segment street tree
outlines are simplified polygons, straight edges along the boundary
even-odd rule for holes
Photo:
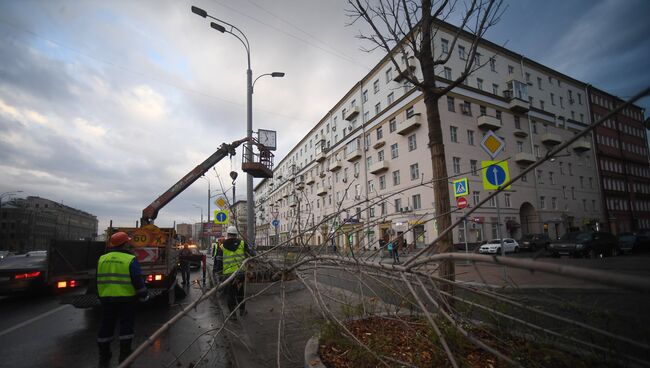
[[[422,93],[425,107],[431,161],[434,178],[448,178],[447,171],[441,119],[439,108],[439,100],[466,80],[472,73],[486,64],[489,59],[482,63],[477,56],[478,45],[488,30],[497,23],[505,8],[500,0],[437,1],[427,0],[347,0],[350,7],[347,11],[352,23],[364,22],[372,29],[366,34],[361,33],[358,37],[372,45],[364,51],[380,50],[388,55],[389,61],[396,72]],[[451,226],[450,199],[447,180],[433,180],[433,187],[438,233]],[[465,48],[464,66],[458,76],[450,80],[436,78],[436,70],[440,70],[449,62],[457,47],[461,38],[465,43],[469,42],[470,46]],[[458,17],[460,25],[453,33],[444,51],[435,37],[447,21],[454,17]],[[452,237],[450,232],[436,243],[431,245],[436,253],[450,252],[452,248]],[[443,261],[439,268],[439,275],[453,280],[455,271],[453,261]],[[415,58],[420,67],[421,76],[415,72]]]

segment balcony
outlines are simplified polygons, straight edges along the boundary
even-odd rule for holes
[[[358,159],[362,156],[362,152],[360,148],[355,148],[357,149],[352,150],[346,154],[346,159],[348,162],[352,162]]]
[[[323,196],[327,194],[328,189],[327,187],[323,187],[319,189],[318,189],[316,194],[319,196]]]
[[[482,115],[477,118],[477,123],[479,128],[492,130],[496,130],[501,128],[502,126],[501,121],[495,117],[494,117],[487,115]]]
[[[330,165],[329,171],[333,172],[338,170],[341,169],[342,165],[342,164],[341,160],[334,160]]]
[[[526,138],[528,136],[528,132],[527,132],[524,130],[520,129],[516,129],[513,131],[513,135],[516,137],[522,138]]]
[[[321,162],[325,161],[327,159],[326,154],[326,153],[321,151],[320,153],[316,153],[315,160],[320,163]]]
[[[402,80],[408,76],[413,74],[416,68],[414,65],[409,65],[408,67],[404,66],[400,67],[402,68],[402,72],[396,75],[393,81],[397,82],[401,82]]]
[[[420,114],[416,113],[409,117],[405,120],[399,123],[397,127],[397,133],[401,135],[405,135],[415,130],[420,127],[421,123],[420,122]]]
[[[377,174],[387,170],[389,169],[389,166],[388,161],[384,160],[373,163],[369,166],[369,172],[373,174]]]
[[[315,177],[314,179],[313,175],[307,175],[305,182],[308,185],[312,185],[315,181]]]
[[[359,114],[360,110],[358,106],[353,106],[346,112],[345,116],[345,120],[350,121],[357,117]]]
[[[546,133],[541,136],[541,140],[543,144],[548,145],[553,145],[553,146],[561,143],[562,142],[562,138],[557,134],[550,133]]]
[[[537,161],[534,155],[530,153],[520,152],[515,155],[515,162],[518,164],[525,165],[529,165]]]
[[[585,139],[578,139],[577,141],[572,144],[572,148],[577,152],[583,152],[587,151],[591,149],[591,143],[589,140]]]
[[[298,201],[297,200],[297,196],[292,194],[288,199],[288,203],[290,207],[294,207],[296,206]]]
[[[385,145],[385,141],[383,140],[379,140],[381,141],[377,141],[373,146],[373,148],[378,149],[384,146]]]
[[[529,102],[514,96],[513,92],[510,90],[505,90],[504,93],[504,97],[508,100],[509,104],[509,108],[512,112],[517,113],[524,113],[528,112],[530,108],[530,104]]]

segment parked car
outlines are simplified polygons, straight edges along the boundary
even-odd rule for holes
[[[494,239],[489,241],[485,244],[481,245],[479,249],[479,253],[484,254],[501,254],[501,243],[502,243],[500,239]],[[506,253],[516,252],[515,253],[519,252],[519,245],[517,241],[513,239],[509,238],[503,238],[503,245]]]
[[[13,253],[9,251],[4,250],[0,251],[0,260],[1,260],[14,254],[15,253]]]
[[[602,232],[582,231],[584,232],[574,232],[563,235],[559,240],[551,242],[548,247],[548,251],[555,257],[566,255],[580,257],[595,258],[601,256],[615,256],[619,254],[620,250],[618,246],[618,239],[613,234]]]
[[[520,249],[525,250],[530,250],[535,251],[541,249],[546,249],[550,243],[550,239],[547,234],[525,234],[519,242]]]
[[[618,237],[618,246],[622,254],[629,253],[635,253],[639,252],[646,251],[650,248],[650,236],[648,235],[636,233],[621,233]]]
[[[5,258],[0,264],[0,295],[5,295],[19,292],[32,291],[40,291],[45,289],[47,285],[46,279],[47,259],[45,252],[35,253],[30,253],[22,255],[15,255]]]

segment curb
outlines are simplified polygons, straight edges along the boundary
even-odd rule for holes
[[[319,341],[320,337],[318,333],[310,338],[305,346],[305,363],[304,368],[327,368],[320,359],[319,352]]]

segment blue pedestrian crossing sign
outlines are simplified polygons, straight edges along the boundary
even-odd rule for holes
[[[271,223],[273,227],[277,228],[279,225],[279,220],[275,219],[271,221]]]
[[[483,186],[485,190],[495,190],[500,188],[504,184],[510,180],[509,174],[508,165],[506,161],[482,161],[483,172]],[[506,189],[510,189],[509,185]]]
[[[228,212],[223,210],[217,210],[215,211],[214,212],[214,223],[219,224],[224,224],[228,222],[229,218]]]
[[[469,195],[469,190],[468,179],[466,178],[461,178],[461,179],[453,181],[454,195],[455,199],[456,198]]]

